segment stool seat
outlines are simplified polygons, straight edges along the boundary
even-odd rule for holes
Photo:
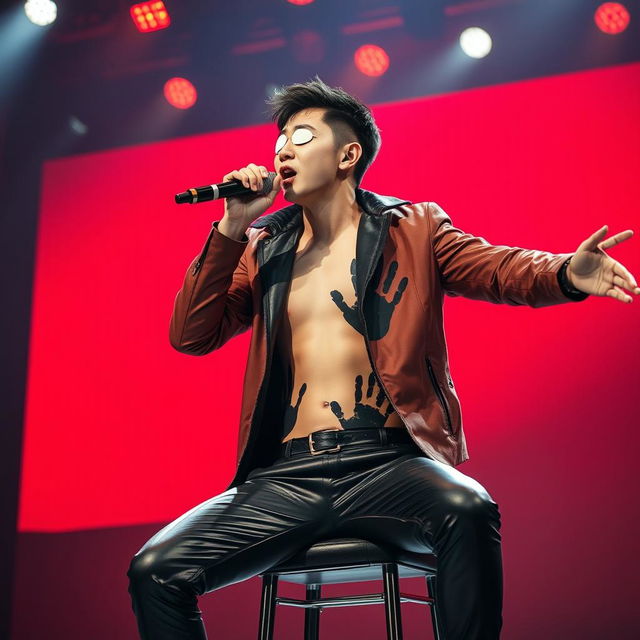
[[[319,615],[324,609],[336,607],[384,604],[388,640],[402,640],[402,631],[400,605],[403,601],[429,605],[434,639],[439,640],[443,637],[435,599],[437,566],[436,556],[431,553],[408,551],[390,544],[352,537],[339,537],[317,541],[306,548],[298,551],[268,570],[258,575],[262,577],[262,598],[260,616],[259,640],[272,640],[275,621],[276,605],[285,605],[305,608],[304,640],[319,640]],[[383,593],[322,598],[322,584],[363,582],[375,580],[383,580]],[[425,577],[427,596],[408,594],[400,591],[399,578]],[[306,599],[278,597],[277,592],[279,581],[306,584]]]
[[[398,563],[398,577],[423,577],[436,572],[436,557],[430,553],[421,553],[408,551],[382,543],[356,538],[345,537],[319,541],[294,555],[270,569],[267,573],[279,575],[281,581],[304,584],[325,584],[359,582],[381,579],[381,565],[385,563]]]

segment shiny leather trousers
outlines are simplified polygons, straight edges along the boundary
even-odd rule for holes
[[[142,640],[201,640],[207,638],[196,597],[255,576],[316,541],[328,537],[357,537],[389,543],[413,551],[437,555],[436,605],[446,640],[492,640],[498,638],[502,625],[502,565],[499,508],[481,484],[452,467],[427,457],[413,442],[405,444],[351,444],[334,453],[301,453],[277,459],[271,466],[254,469],[244,482],[193,507],[150,538],[134,556],[128,571],[130,596]]]

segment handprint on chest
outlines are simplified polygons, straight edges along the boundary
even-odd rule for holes
[[[380,280],[383,272],[383,260],[380,258],[369,284],[370,290],[366,293],[363,313],[368,330],[368,336],[370,340],[379,340],[387,334],[394,313],[401,300],[409,281],[406,276],[401,278],[398,283],[391,299],[387,299],[398,269],[398,262],[394,260],[389,263],[386,276],[382,285],[382,291],[379,291]],[[333,290],[329,292],[333,301],[342,313],[345,320],[357,331],[364,336],[365,332],[358,313],[360,302],[357,298],[352,307],[346,304],[343,294],[338,290]],[[353,259],[350,266],[353,289],[356,290],[356,260]]]
[[[353,370],[355,404],[345,401],[352,393],[340,393],[339,401],[335,395],[335,382],[318,376],[296,381],[295,389],[291,383],[292,401],[285,409],[283,431],[285,437],[293,431],[301,410],[305,415],[305,425],[309,422],[308,427],[299,430],[304,434],[319,418],[309,421],[308,415],[316,416],[317,408],[308,408],[309,397],[303,402],[305,394],[314,390],[312,404],[322,399],[325,410],[330,409],[334,417],[343,429],[362,427],[375,428],[384,426],[394,409],[374,371],[370,369],[363,376],[361,365]],[[387,335],[395,312],[402,299],[409,282],[408,277],[398,275],[398,262],[392,259],[387,266],[381,257],[370,280],[364,302],[363,314],[365,319],[368,339],[372,341],[379,340]],[[347,323],[361,335],[366,335],[360,319],[358,298],[351,306],[345,300],[345,295],[338,289],[329,290],[329,296]],[[351,283],[355,294],[356,288],[356,259],[350,262]],[[354,343],[346,342],[343,349],[355,349]],[[322,389],[327,388],[327,392],[317,393],[318,386]],[[344,292],[351,301],[355,298]],[[362,389],[367,378],[366,390]],[[350,359],[345,354],[345,362]]]

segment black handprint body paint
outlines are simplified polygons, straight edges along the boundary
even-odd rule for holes
[[[285,410],[283,422],[283,435],[282,442],[291,433],[296,422],[299,408],[303,397],[307,389],[307,384],[303,383],[300,388],[296,404],[287,406]]]
[[[381,296],[377,291],[382,271],[382,259],[380,259],[371,280],[372,292],[367,294],[365,307],[363,311],[368,329],[370,340],[379,340],[387,334],[393,313],[401,299],[408,283],[408,277],[403,277],[399,282],[395,293],[391,301],[387,301],[385,297],[397,272],[398,264],[395,260],[390,263],[384,283]],[[354,305],[350,307],[345,302],[342,293],[337,290],[332,290],[330,294],[333,301],[342,312],[345,319],[354,329],[364,336],[364,330],[358,314],[360,301],[356,299]],[[354,292],[356,289],[356,260],[353,259],[350,267]]]
[[[355,379],[355,402],[351,417],[346,418],[340,404],[336,401],[331,401],[330,406],[332,411],[339,421],[341,426],[345,429],[354,428],[374,428],[383,427],[388,417],[394,410],[375,375],[373,371],[369,374],[366,397],[371,398],[373,394],[375,383],[379,389],[375,399],[375,406],[368,404],[362,403],[362,394],[363,376],[357,375]],[[383,412],[381,408],[386,400],[387,406]]]

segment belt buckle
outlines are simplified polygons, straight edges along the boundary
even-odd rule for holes
[[[341,446],[338,444],[335,448],[325,449],[317,451],[313,448],[313,442],[312,437],[314,432],[311,432],[308,437],[309,444],[309,448],[311,455],[318,455],[323,453],[336,452],[341,450]],[[340,431],[342,429],[336,427],[336,428],[326,429],[322,430],[336,431]]]

